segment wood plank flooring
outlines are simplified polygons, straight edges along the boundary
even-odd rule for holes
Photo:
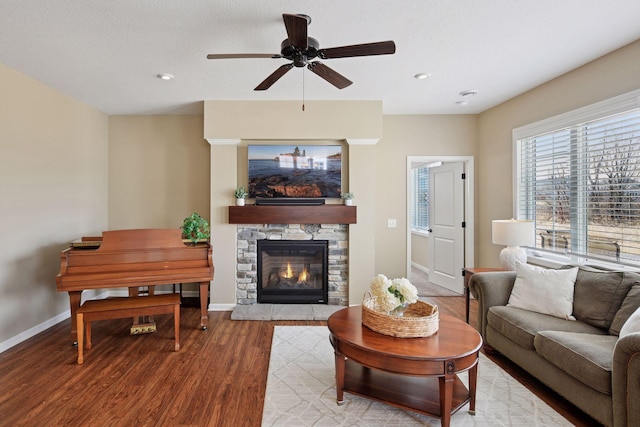
[[[0,354],[0,426],[176,426],[260,426],[273,330],[274,325],[326,325],[318,321],[231,321],[229,312],[209,312],[209,331],[198,330],[199,312],[197,308],[183,307],[181,319],[181,350],[177,354],[173,350],[172,316],[156,316],[157,333],[134,336],[129,335],[130,319],[94,322],[92,334],[93,348],[85,352],[84,365],[76,365],[77,350],[69,341],[70,320],[65,321]],[[492,359],[577,426],[598,425],[594,421],[499,355],[489,355]],[[438,304],[440,311],[463,318],[464,297],[432,297],[429,302]],[[475,324],[476,308],[472,300],[471,317]]]

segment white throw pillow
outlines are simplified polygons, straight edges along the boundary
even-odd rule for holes
[[[640,332],[640,308],[638,308],[627,320],[623,325],[620,331],[619,336],[620,338],[631,333]]]
[[[545,314],[569,320],[576,320],[572,315],[574,289],[578,268],[558,270],[518,263],[516,267],[516,279],[507,305]]]

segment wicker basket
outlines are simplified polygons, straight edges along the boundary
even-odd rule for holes
[[[438,307],[422,301],[418,301],[408,306],[403,316],[393,316],[375,309],[375,299],[366,293],[362,305],[362,324],[376,332],[386,335],[405,338],[426,337],[433,335],[438,331],[439,323]]]

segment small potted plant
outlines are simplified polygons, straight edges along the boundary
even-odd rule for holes
[[[182,231],[182,237],[185,239],[189,239],[195,245],[199,241],[208,239],[210,236],[210,227],[208,222],[196,212],[193,212],[190,216],[185,218],[181,227]]]
[[[340,195],[343,200],[344,200],[344,204],[347,206],[349,206],[353,205],[353,200],[355,197],[353,193],[351,192],[341,192]]]
[[[245,204],[245,198],[247,197],[247,193],[243,186],[239,187],[235,190],[236,205],[239,206],[244,206]]]

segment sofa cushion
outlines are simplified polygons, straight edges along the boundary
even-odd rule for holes
[[[620,330],[629,317],[640,307],[640,283],[635,283],[631,288],[624,299],[620,308],[616,314],[609,329],[609,333],[613,335],[619,335]]]
[[[621,338],[627,335],[634,333],[640,332],[640,308],[638,308],[627,320],[624,324],[620,330],[619,337]]]
[[[610,335],[602,335],[557,331],[540,331],[534,339],[534,345],[537,352],[548,361],[576,379],[599,392],[611,395],[612,385],[611,377],[613,353],[618,337]]]
[[[530,350],[534,350],[534,337],[539,331],[548,330],[553,330],[593,334],[605,334],[607,332],[588,324],[580,321],[573,321],[561,319],[556,317],[514,307],[502,306],[495,306],[490,308],[487,314],[487,323],[500,333],[526,349]]]
[[[581,266],[577,274],[574,292],[573,314],[576,319],[604,329],[608,329],[634,282],[640,280],[640,275],[631,272],[611,271],[603,271]]]
[[[551,269],[520,263],[516,265],[516,279],[507,305],[562,318],[576,320],[572,317],[574,288],[578,268],[563,270]]]

